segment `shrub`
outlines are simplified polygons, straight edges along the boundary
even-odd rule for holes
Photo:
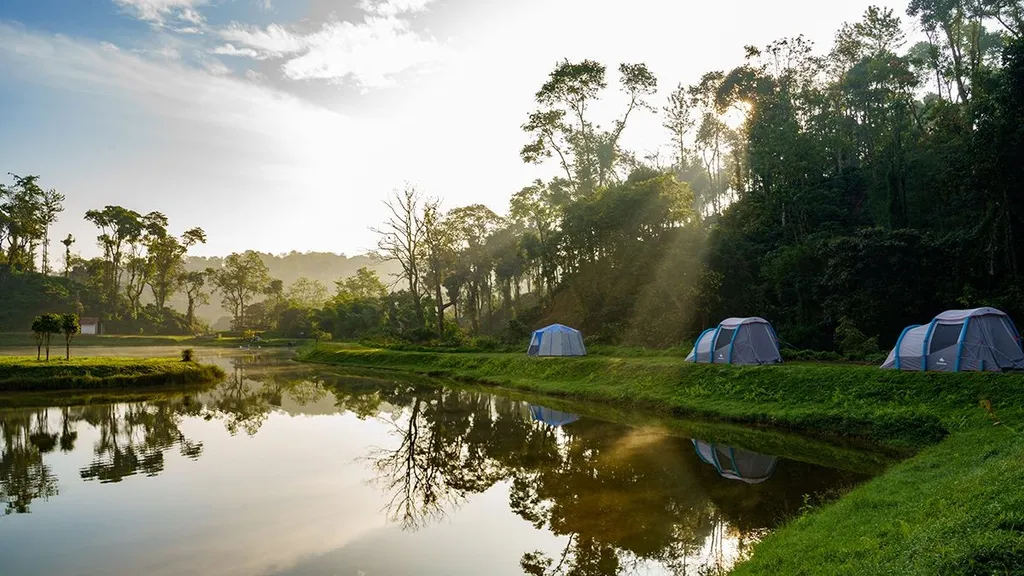
[[[527,326],[517,318],[513,318],[508,321],[504,330],[501,336],[501,340],[507,345],[518,344],[524,341],[530,336],[530,332]]]
[[[876,337],[869,338],[854,325],[851,319],[845,316],[840,319],[837,327],[835,331],[835,341],[840,352],[847,357],[853,359],[862,359],[879,353],[879,348]]]
[[[472,339],[471,344],[471,348],[483,351],[496,351],[501,347],[501,343],[496,338],[488,336],[481,336]]]
[[[190,348],[186,348],[181,351],[181,360],[184,362],[194,362],[194,349]]]

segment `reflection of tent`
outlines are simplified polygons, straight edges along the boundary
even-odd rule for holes
[[[578,415],[559,411],[544,407],[530,404],[529,409],[533,420],[543,422],[553,427],[557,427],[574,422],[579,419]]]
[[[697,454],[702,461],[715,467],[719,474],[725,478],[737,480],[750,484],[762,483],[774,474],[778,459],[776,456],[769,456],[727,446],[721,446],[698,440],[692,440]]]
[[[911,326],[904,329],[882,367],[901,370],[962,371],[998,371],[1004,369],[1024,369],[1024,352],[1021,347],[1020,336],[1012,321],[1005,313],[993,308],[980,308],[969,310],[951,310],[938,315],[929,324]]]
[[[582,336],[578,330],[559,324],[555,324],[535,331],[534,330],[528,351],[529,356],[582,356],[586,354]]]
[[[773,328],[766,320],[756,317],[749,318],[730,318],[723,321],[715,328],[704,330],[697,339],[694,348],[685,360],[691,362],[750,365],[778,363],[782,361],[778,346],[778,339]]]

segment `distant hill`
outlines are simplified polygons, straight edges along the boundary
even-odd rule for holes
[[[354,275],[359,268],[366,267],[375,271],[387,285],[395,280],[393,276],[399,269],[398,262],[383,262],[369,255],[358,255],[350,257],[340,254],[324,252],[312,252],[302,253],[293,251],[287,254],[277,255],[266,253],[259,253],[262,259],[269,269],[271,278],[282,280],[286,289],[300,277],[318,280],[328,287],[329,291],[333,294],[335,287],[334,282]],[[230,314],[220,306],[220,297],[215,293],[211,298],[211,304],[197,308],[197,315],[212,325]],[[191,271],[222,267],[223,257],[187,257],[186,268]],[[186,302],[183,295],[177,294],[169,303],[178,310],[186,309]]]

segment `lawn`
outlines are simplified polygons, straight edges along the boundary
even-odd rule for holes
[[[33,357],[0,357],[0,391],[90,390],[95,389],[182,385],[216,382],[224,377],[223,371],[215,366],[166,358],[74,358],[69,361],[55,359],[40,361]]]

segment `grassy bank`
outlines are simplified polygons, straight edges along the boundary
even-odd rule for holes
[[[520,354],[438,354],[388,351],[323,345],[302,355],[305,361],[365,368],[397,370],[480,382],[525,391],[610,402],[623,406],[787,428],[817,434],[863,438],[897,448],[919,450],[917,454],[834,503],[799,517],[758,544],[750,560],[734,569],[739,574],[1024,574],[1024,413],[1024,375],[886,372],[870,366],[798,364],[753,368],[694,365],[669,357],[528,358]]]
[[[33,358],[0,356],[0,391],[19,391],[85,390],[186,385],[214,382],[224,377],[223,371],[215,366],[162,358],[155,359],[137,358],[90,358],[41,362]]]

